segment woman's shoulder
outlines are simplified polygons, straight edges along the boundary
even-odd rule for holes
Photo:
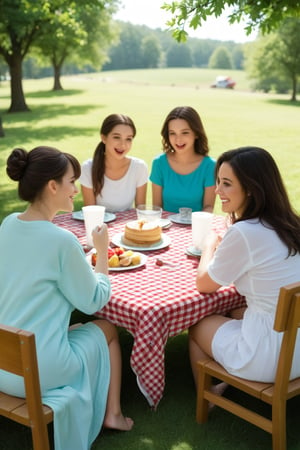
[[[262,223],[258,218],[252,218],[254,219],[250,219],[239,221],[235,223],[230,227],[232,231],[240,234],[246,237],[250,238],[251,236],[256,237],[263,235],[269,236],[269,235],[274,233],[274,230],[267,224],[266,223]]]
[[[209,166],[215,167],[216,163],[216,160],[212,157],[207,155],[205,156],[204,156],[203,160],[204,164],[208,165]]]
[[[84,161],[83,162],[81,165],[82,168],[91,167],[93,162],[92,158],[90,158]]]
[[[155,164],[165,164],[167,161],[167,154],[165,153],[161,153],[157,155],[153,158],[152,163]]]
[[[153,160],[163,160],[167,159],[167,155],[164,151],[163,153],[160,153],[154,156]]]
[[[21,213],[15,212],[13,213],[12,213],[7,216],[3,219],[2,224],[4,224],[14,221],[16,221],[17,216]]]
[[[147,165],[145,161],[143,159],[131,156],[128,158],[131,160],[131,164],[136,167],[142,166],[146,166],[147,168]]]

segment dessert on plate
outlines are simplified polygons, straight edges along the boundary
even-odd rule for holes
[[[161,228],[156,221],[150,222],[152,221],[140,220],[129,221],[125,226],[125,229],[122,238],[123,243],[127,245],[142,246],[150,246],[158,243],[162,240]]]

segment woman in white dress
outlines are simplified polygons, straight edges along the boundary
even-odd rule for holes
[[[92,205],[97,204],[105,206],[107,212],[112,212],[123,211],[146,202],[146,197],[148,177],[148,169],[146,163],[140,158],[127,156],[132,146],[132,142],[136,134],[136,128],[131,118],[122,114],[110,114],[103,122],[100,131],[101,140],[94,152],[93,159],[86,160],[82,165],[82,171],[80,179],[82,193],[84,205]]]
[[[207,355],[211,356],[229,372],[242,378],[265,382],[274,382],[280,344],[282,336],[273,330],[274,319],[279,291],[281,286],[300,281],[300,217],[292,208],[279,171],[273,158],[266,150],[255,147],[244,147],[225,152],[219,157],[216,167],[217,180],[216,191],[222,203],[222,210],[230,215],[232,223],[222,239],[212,232],[207,239],[198,268],[196,280],[197,289],[201,292],[208,293],[214,292],[223,285],[234,283],[239,293],[245,296],[248,308],[230,317],[212,315],[203,319],[190,329],[190,356],[193,373],[196,381],[196,361]],[[298,334],[291,374],[291,379],[300,376],[300,336]]]

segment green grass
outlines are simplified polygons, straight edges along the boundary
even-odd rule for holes
[[[299,132],[300,114],[299,103],[292,104],[287,96],[252,93],[244,72],[228,72],[237,82],[236,90],[216,90],[209,87],[220,71],[193,69],[158,69],[99,73],[86,76],[66,77],[61,80],[65,90],[57,93],[51,92],[52,79],[24,80],[24,89],[30,113],[9,114],[5,113],[10,103],[8,82],[0,84],[1,114],[6,136],[0,140],[0,221],[10,212],[25,208],[17,197],[15,183],[9,181],[5,171],[7,157],[14,147],[21,146],[29,150],[38,145],[53,145],[62,150],[74,153],[81,162],[92,155],[99,138],[99,127],[105,116],[116,111],[130,115],[136,123],[137,133],[131,153],[144,159],[150,165],[154,156],[161,152],[160,128],[166,115],[173,107],[180,105],[191,105],[199,111],[208,135],[212,157],[216,157],[223,151],[240,145],[256,145],[264,147],[272,153],[279,165],[294,207],[300,212],[300,190],[299,175],[300,147]],[[152,411],[137,387],[134,375],[128,365],[133,338],[124,330],[120,330],[120,338],[123,354],[123,376],[122,401],[124,412],[135,419],[135,428],[129,433],[103,431],[93,446],[93,450],[208,450],[213,449],[230,450],[271,449],[271,438],[268,434],[220,409],[215,409],[206,425],[197,425],[195,421],[195,392],[188,357],[186,332],[169,340],[166,349],[166,384],[165,393],[156,412]],[[0,418],[0,450],[29,450],[31,446],[30,432],[23,427]],[[300,450],[299,410],[300,398],[290,401],[288,408],[288,450]],[[246,397],[245,401],[260,410],[262,406],[257,402]],[[80,209],[82,200],[79,194],[75,207]],[[229,391],[227,395],[235,396],[237,392]]]
[[[288,96],[277,96],[251,92],[244,72],[238,71],[228,72],[237,82],[236,90],[212,90],[209,86],[219,72],[214,70],[192,69],[157,69],[153,70],[135,70],[110,72],[62,78],[62,82],[65,90],[61,92],[52,92],[52,79],[34,80],[24,80],[24,90],[31,113],[6,114],[10,103],[8,82],[0,84],[2,118],[6,136],[0,140],[0,190],[1,194],[0,221],[10,212],[23,206],[16,197],[16,184],[8,180],[5,171],[5,162],[12,148],[20,146],[30,149],[37,145],[53,145],[62,150],[74,153],[81,162],[91,156],[99,140],[99,128],[105,116],[114,112],[121,112],[130,115],[136,123],[137,133],[131,153],[144,159],[150,165],[154,156],[161,152],[160,129],[167,113],[176,105],[191,105],[199,111],[208,135],[212,157],[216,157],[223,151],[240,145],[256,145],[264,147],[272,153],[278,163],[287,186],[294,207],[300,212],[300,185],[298,181],[300,143],[298,134],[300,114],[299,103],[294,104],[290,102]],[[76,207],[81,206],[81,198],[79,194]]]

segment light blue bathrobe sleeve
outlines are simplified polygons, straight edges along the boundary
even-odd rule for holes
[[[110,367],[108,347],[104,334],[96,325],[90,322],[76,329],[69,330],[70,317],[73,310],[77,309],[87,314],[92,314],[103,307],[109,300],[111,292],[109,278],[102,274],[95,274],[87,262],[81,245],[73,234],[46,221],[38,221],[26,222],[18,219],[18,214],[13,214],[4,220],[0,227],[0,322],[35,332],[43,402],[54,409],[54,432],[55,450],[88,450],[100,431],[105,411],[110,375]],[[8,393],[20,396],[24,395],[24,387],[20,378],[0,371],[0,389]]]

